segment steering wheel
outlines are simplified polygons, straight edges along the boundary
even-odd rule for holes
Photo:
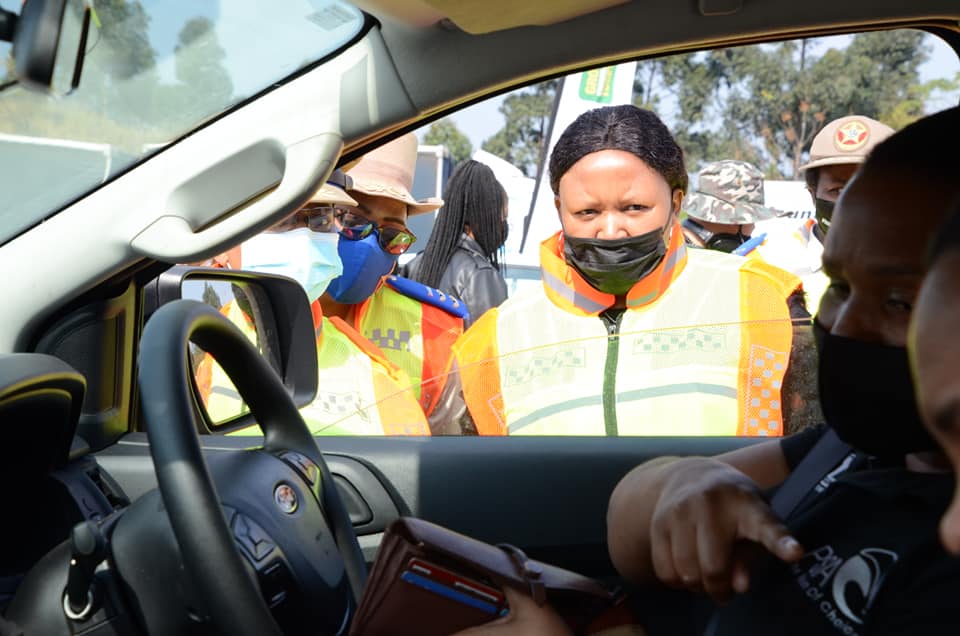
[[[209,305],[191,300],[179,300],[163,306],[150,318],[141,338],[138,376],[149,441],[160,493],[187,574],[210,620],[224,633],[252,636],[304,630],[314,633],[344,633],[361,595],[366,575],[365,563],[353,528],[328,468],[314,439],[276,373],[233,324]],[[263,448],[223,453],[208,465],[199,446],[196,408],[189,378],[188,344],[191,340],[219,362],[264,432]]]

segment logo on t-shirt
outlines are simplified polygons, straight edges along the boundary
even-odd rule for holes
[[[854,555],[846,557],[836,554],[834,548],[828,545],[814,550],[791,567],[800,588],[806,597],[815,603],[818,610],[832,626],[841,633],[851,636],[857,635],[887,574],[898,559],[897,553],[881,548],[862,548]]]
[[[839,476],[848,471],[857,457],[856,452],[850,452],[839,465],[821,479],[815,487],[815,492],[821,494],[835,482]]]

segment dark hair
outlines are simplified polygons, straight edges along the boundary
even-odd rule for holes
[[[960,247],[960,155],[956,151],[954,141],[960,138],[960,107],[954,107],[915,121],[877,145],[871,152],[860,170],[861,174],[873,172],[907,174],[926,181],[931,186],[952,195],[953,202],[944,210],[944,223],[931,241],[931,246],[928,252],[928,266],[932,266],[935,261],[946,252]]]
[[[686,192],[688,181],[683,152],[663,122],[653,112],[630,105],[620,105],[594,109],[582,114],[568,126],[558,140],[551,154],[549,164],[550,183],[554,194],[558,193],[560,179],[574,164],[588,154],[604,150],[620,150],[634,154],[662,176],[673,190],[677,189]]]
[[[960,196],[958,196],[949,207],[948,217],[933,238],[928,252],[927,265],[931,269],[941,257],[948,253],[960,251]]]
[[[476,241],[485,255],[498,271],[500,266],[497,254],[506,237],[503,215],[507,204],[506,192],[489,167],[482,163],[468,159],[459,165],[448,180],[444,195],[444,205],[438,215],[414,278],[425,285],[437,287],[456,249],[462,233],[468,225]]]
[[[893,171],[923,178],[949,190],[956,188],[960,182],[960,155],[957,151],[955,142],[960,138],[960,107],[954,107],[915,121],[877,145],[868,156],[860,171]]]
[[[816,167],[810,168],[804,171],[804,179],[807,187],[813,191],[815,197],[818,183],[819,171],[819,166]]]

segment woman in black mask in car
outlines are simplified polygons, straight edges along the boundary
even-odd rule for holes
[[[960,192],[960,155],[943,140],[960,138],[960,107],[915,122],[876,147],[838,202],[824,251],[824,268],[832,280],[815,322],[820,357],[819,380],[821,401],[827,424],[778,441],[759,444],[712,458],[664,458],[643,464],[629,473],[614,490],[608,510],[608,539],[612,561],[623,576],[634,583],[658,583],[705,594],[720,602],[737,598],[710,621],[689,620],[697,614],[690,611],[661,625],[655,618],[671,611],[662,603],[642,618],[650,633],[766,634],[957,634],[960,630],[955,598],[960,562],[945,552],[936,531],[949,503],[955,481],[946,458],[925,431],[918,412],[906,350],[907,327],[924,274],[927,247]],[[526,633],[564,634],[553,615],[517,598],[514,618],[473,633],[510,634],[521,624]],[[792,488],[802,496],[782,518],[774,512],[764,490]],[[820,445],[820,441],[833,434],[851,447]],[[799,480],[811,458],[829,458]],[[917,379],[923,383],[929,374],[917,357]]]

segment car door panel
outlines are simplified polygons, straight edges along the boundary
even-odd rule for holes
[[[608,496],[619,479],[635,465],[663,455],[710,455],[731,450],[762,438],[567,438],[479,437],[398,438],[320,437],[318,441],[354,521],[367,559],[371,562],[386,525],[401,514],[412,514],[491,543],[508,542],[523,548],[532,556],[600,578],[613,574],[605,546],[605,519]],[[136,433],[96,455],[100,464],[117,480],[132,500],[156,485],[145,434]],[[251,447],[251,438],[208,436],[202,439],[206,453],[234,452]]]

